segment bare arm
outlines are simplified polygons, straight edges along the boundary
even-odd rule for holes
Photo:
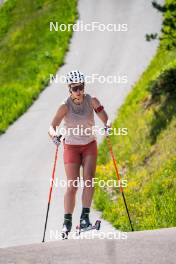
[[[50,129],[48,133],[51,138],[53,136],[52,129],[54,133],[55,130],[56,132],[56,126],[57,128],[60,124],[62,120],[66,114],[68,110],[67,105],[63,104],[58,108],[58,109],[54,117],[50,126]]]
[[[104,109],[100,112],[96,113],[97,115],[104,124],[105,125],[106,125],[108,120],[108,116],[105,110]],[[92,99],[92,105],[94,110],[96,110],[99,106],[100,108],[101,104],[97,98],[96,97],[92,97],[91,101]]]

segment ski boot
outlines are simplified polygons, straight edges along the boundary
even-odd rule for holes
[[[83,209],[80,220],[80,229],[86,229],[92,226],[92,224],[90,222],[89,217],[90,209],[88,208],[83,208]]]
[[[61,234],[63,240],[66,239],[68,239],[69,232],[71,231],[72,225],[72,219],[71,214],[65,214],[64,219],[64,221]]]
[[[79,236],[81,232],[83,232],[88,231],[92,229],[92,224],[90,222],[89,217],[90,209],[88,208],[83,208],[82,213],[80,219],[80,224],[76,226],[76,236]]]
[[[81,218],[80,221],[80,229],[86,229],[92,226],[92,224],[90,222],[89,217],[84,217],[86,218]]]

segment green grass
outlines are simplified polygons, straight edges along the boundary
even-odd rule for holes
[[[113,122],[113,128],[124,127],[128,128],[128,136],[110,136],[119,171],[126,171],[126,173],[121,175],[121,179],[127,179],[128,185],[124,190],[131,217],[135,230],[141,230],[152,229],[176,226],[176,211],[175,209],[176,201],[176,123],[176,50],[167,51],[160,45],[155,56],[146,70],[135,85],[117,114],[117,118]],[[109,221],[117,228],[128,232],[130,228],[123,201],[118,188],[103,188],[96,186],[94,198],[94,204],[95,208],[101,210],[103,217]],[[111,158],[108,152],[108,146],[105,139],[99,147],[98,163],[96,177],[106,180],[110,179],[116,179],[116,176]]]
[[[0,94],[0,134],[6,131],[9,125],[17,119],[21,114],[25,112],[28,108],[38,96],[41,91],[46,87],[49,82],[49,73],[56,73],[57,69],[63,64],[65,52],[67,51],[69,42],[72,32],[66,31],[51,32],[49,29],[49,22],[51,21],[68,24],[69,23],[73,23],[77,17],[77,12],[76,8],[77,4],[76,0],[11,0],[4,3],[0,8]]]

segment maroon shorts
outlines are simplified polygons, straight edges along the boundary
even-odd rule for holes
[[[98,152],[97,149],[97,142],[98,141],[94,140],[93,141],[87,144],[83,145],[75,145],[65,144],[64,140],[63,142],[64,146],[64,152],[63,156],[64,160],[64,164],[69,163],[76,163],[81,164],[83,159],[86,155],[93,155],[97,156]]]

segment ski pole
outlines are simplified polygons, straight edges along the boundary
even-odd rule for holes
[[[58,144],[56,147],[55,157],[53,169],[52,174],[52,181],[50,187],[48,200],[47,211],[46,216],[44,229],[43,238],[42,242],[45,242],[45,236],[47,224],[48,217],[49,211],[50,206],[51,198],[52,191],[54,178],[56,166],[57,157],[58,153]]]
[[[113,152],[112,147],[109,136],[107,133],[106,128],[105,127],[106,136],[109,147],[109,148],[113,162],[115,169],[118,180],[120,183],[120,191],[122,194],[123,199],[125,206],[129,221],[131,228],[132,231],[134,231],[130,216],[126,201],[122,186],[121,187],[120,177],[117,166],[115,158]]]

